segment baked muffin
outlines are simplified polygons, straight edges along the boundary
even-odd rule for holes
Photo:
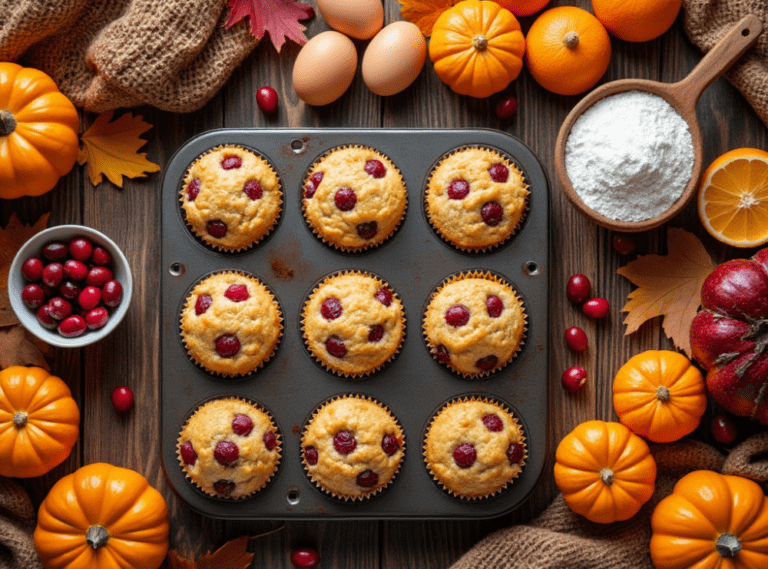
[[[312,231],[324,242],[344,251],[358,251],[380,244],[393,234],[402,221],[407,204],[407,192],[401,173],[388,157],[371,148],[359,146],[338,147],[324,155],[311,166],[306,174],[303,187],[302,205],[305,217]]]
[[[335,497],[347,500],[360,500],[378,493],[391,482],[399,470],[404,454],[405,443],[403,431],[390,411],[383,405],[361,395],[347,395],[332,400],[317,408],[303,431],[301,443],[303,465],[312,482],[319,488]]]
[[[324,368],[346,377],[360,377],[374,372],[397,355],[404,339],[405,329],[405,319],[402,302],[387,283],[375,276],[357,271],[350,271],[332,275],[326,278],[310,293],[302,312],[302,330],[305,343],[311,354]]]
[[[282,336],[282,314],[277,300],[259,279],[246,273],[231,271],[224,271],[207,276],[195,286],[187,298],[181,313],[181,336],[189,356],[195,363],[212,372],[228,376],[246,375],[263,366],[274,354]]]
[[[206,243],[218,249],[226,251],[238,251],[257,243],[270,233],[277,223],[281,210],[283,200],[280,180],[271,165],[264,158],[249,150],[235,145],[226,145],[214,149],[202,155],[191,164],[186,173],[180,193],[180,199],[187,223],[194,233]]]
[[[434,358],[465,377],[476,378],[501,369],[511,361],[523,344],[526,320],[522,302],[512,287],[500,278],[486,272],[472,272],[457,275],[446,280],[431,296],[423,321],[423,331],[428,347]]]
[[[249,496],[263,488],[276,472],[281,456],[281,444],[279,432],[271,417],[256,405],[236,398],[210,400],[198,408],[185,424],[177,442],[177,453],[179,461],[188,479],[208,495],[226,498],[241,498]]]
[[[428,470],[435,480],[453,496],[471,499],[483,498],[500,492],[519,476],[527,454],[522,430],[516,419],[507,408],[491,400],[472,397],[450,402],[434,416],[425,435],[424,448],[424,459]]]
[[[459,249],[478,252],[500,245],[509,239],[518,229],[526,212],[529,192],[522,173],[505,155],[487,148],[472,147],[461,149],[449,154],[440,161],[430,174],[425,197],[426,213],[430,223],[442,238]]]

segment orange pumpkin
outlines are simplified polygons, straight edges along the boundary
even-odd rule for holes
[[[25,478],[43,475],[62,462],[68,457],[79,435],[80,413],[68,387],[62,380],[37,367],[14,366],[0,372],[0,476]]]
[[[496,0],[499,5],[513,13],[517,17],[521,17],[533,15],[543,9],[548,4],[550,0]]]
[[[487,97],[506,88],[521,72],[525,50],[525,40],[519,23],[513,14],[492,1],[464,0],[442,13],[433,26],[429,49],[429,55],[438,76],[456,93],[481,98]]]
[[[592,0],[592,6],[594,14],[610,33],[620,39],[633,42],[641,42],[653,39],[663,34],[672,26],[681,8],[682,0]]]
[[[38,523],[34,533],[34,543],[45,569],[157,569],[162,563],[168,550],[168,510],[163,497],[138,472],[104,463],[96,463],[83,467],[59,480],[53,487],[41,505],[38,514]]]
[[[14,63],[0,62],[0,198],[10,199],[25,195],[36,196],[49,191],[55,186],[60,177],[69,172],[74,165],[78,151],[79,118],[75,107],[59,90],[51,78],[39,70],[22,67]]]
[[[613,404],[620,421],[635,433],[657,443],[666,443],[678,440],[696,429],[707,406],[706,388],[702,374],[685,356],[676,352],[648,350],[631,358],[617,372],[613,385]]]
[[[656,465],[647,444],[623,425],[614,422],[590,421],[579,425],[561,441],[557,449],[554,471],[555,481],[570,509],[594,522],[605,523],[627,520],[636,514],[642,505],[650,499],[655,487]]]
[[[677,482],[672,494],[661,501],[653,512],[651,523],[653,532],[650,543],[651,556],[656,569],[759,569],[768,567],[768,501],[759,485],[751,480],[737,476],[723,475],[710,471],[693,471]]]

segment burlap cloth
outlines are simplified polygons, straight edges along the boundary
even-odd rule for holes
[[[0,0],[0,61],[17,61],[42,70],[51,75],[61,90],[74,104],[95,112],[147,104],[173,112],[195,111],[216,94],[235,68],[257,44],[243,21],[226,30],[225,23],[229,10],[223,0],[27,0]]]
[[[649,552],[651,532],[650,518],[655,507],[661,499],[670,494],[676,481],[690,471],[705,469],[748,477],[760,483],[768,483],[768,432],[753,436],[733,449],[727,458],[709,445],[691,440],[669,445],[653,445],[651,449],[657,463],[658,470],[655,494],[630,521],[608,524],[595,524],[572,512],[566,505],[561,495],[537,518],[527,525],[514,526],[489,535],[461,558],[451,569],[654,569]]]
[[[0,476],[0,569],[42,569],[42,565],[35,550],[33,540],[33,534],[35,527],[35,510],[25,491],[15,481]]]
[[[719,39],[743,17],[749,14],[757,15],[763,23],[764,29],[756,44],[726,73],[726,77],[745,97],[766,125],[768,125],[768,0],[683,0],[683,20],[685,32],[693,43],[705,53],[712,48]]]

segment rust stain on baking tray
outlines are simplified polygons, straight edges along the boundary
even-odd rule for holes
[[[268,258],[272,272],[277,279],[287,281],[292,280],[296,274],[305,274],[312,269],[312,265],[302,256],[301,243],[297,236],[283,242],[269,252]]]

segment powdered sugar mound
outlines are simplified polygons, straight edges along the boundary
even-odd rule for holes
[[[629,91],[604,98],[586,110],[575,122],[566,142],[565,161],[568,176],[576,192],[586,205],[603,215],[614,220],[633,222],[646,220],[664,212],[681,196],[692,175],[694,156],[692,136],[686,122],[669,103],[659,96],[639,91]]]

